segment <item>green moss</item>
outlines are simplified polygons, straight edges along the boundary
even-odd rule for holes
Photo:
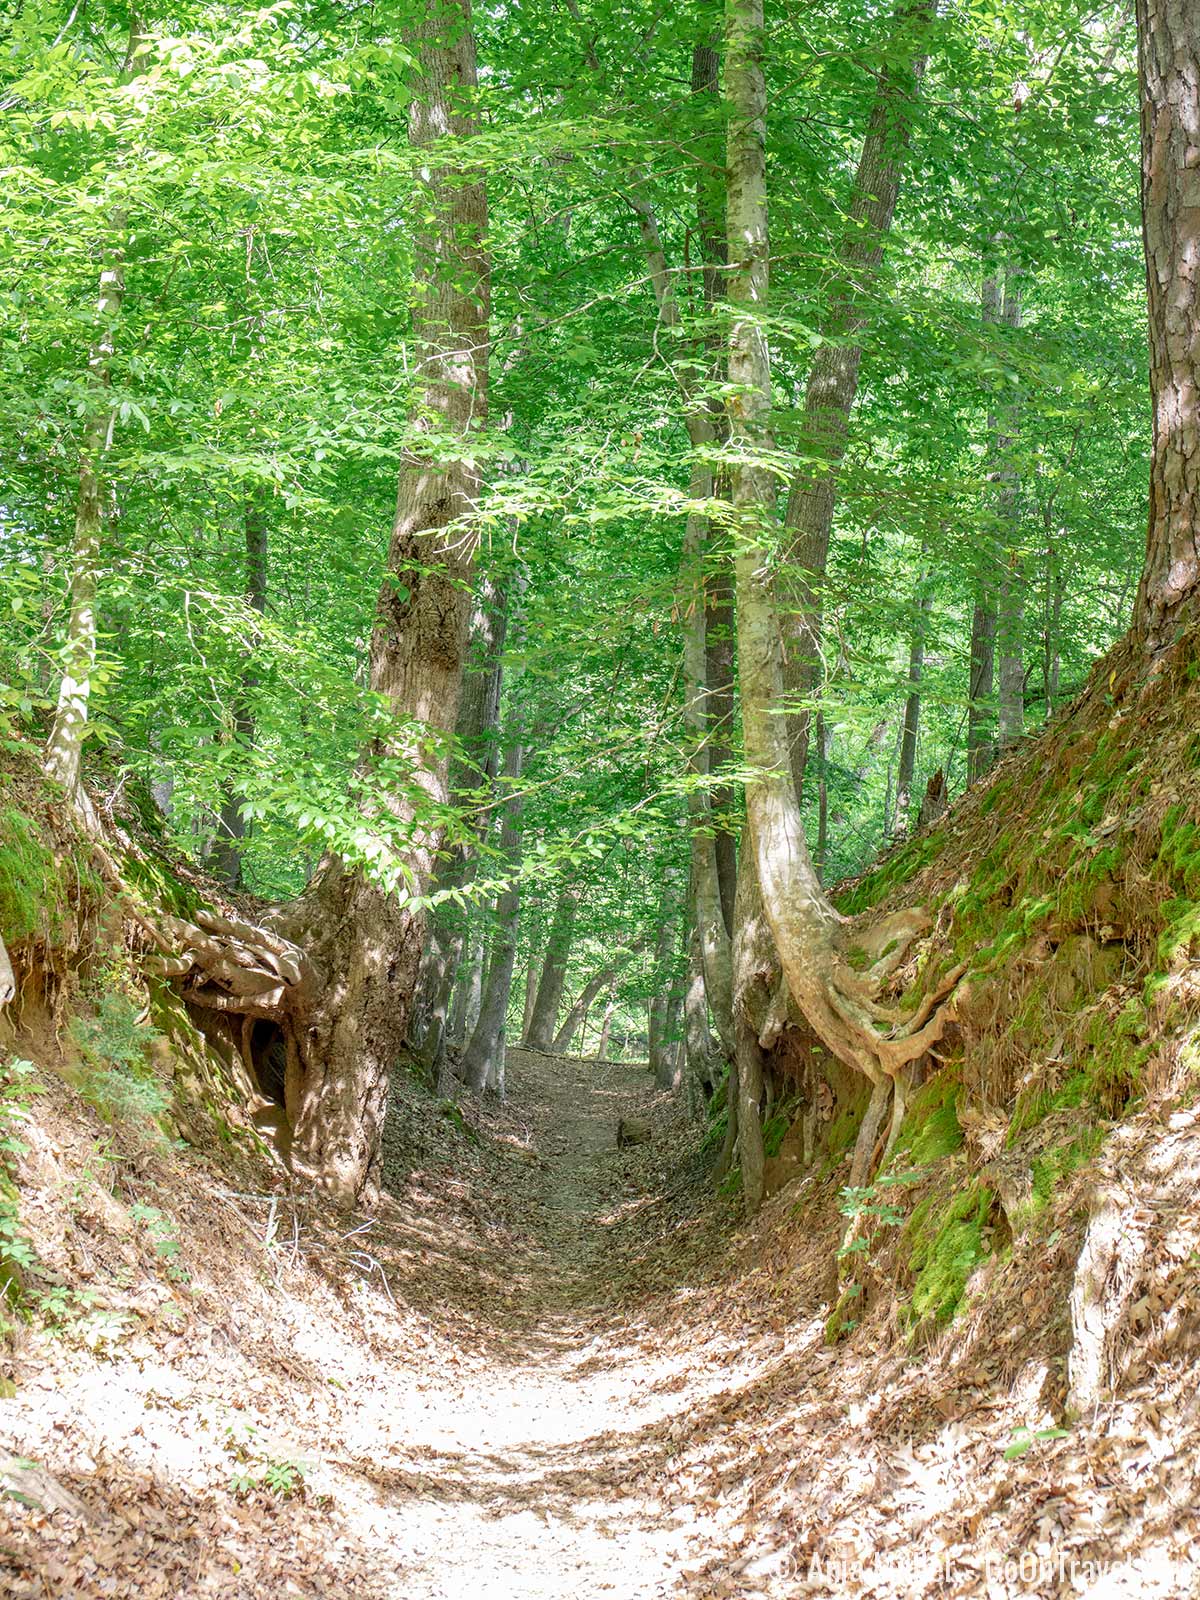
[[[792,1109],[788,1107],[780,1107],[764,1123],[762,1132],[764,1153],[767,1157],[776,1157],[792,1124]]]
[[[1012,785],[1012,779],[1004,779],[993,784],[981,800],[979,807],[979,815],[984,816],[990,815],[997,807],[1002,799],[1010,792]]]
[[[930,834],[913,839],[877,868],[860,879],[851,889],[836,897],[838,907],[845,915],[854,915],[870,909],[911,879],[939,853],[945,842],[945,830],[939,829]]]
[[[852,1314],[859,1311],[862,1291],[859,1283],[853,1282],[842,1290],[823,1328],[824,1343],[829,1346],[835,1345],[858,1325],[858,1317]]]
[[[0,808],[0,926],[8,943],[18,945],[31,938],[52,939],[60,929],[68,891],[64,869],[32,820],[16,807]]]
[[[1142,1003],[1136,999],[1128,1002],[1115,1019],[1101,1012],[1090,1021],[1086,1037],[1090,1053],[1083,1066],[1089,1084],[1087,1098],[1107,1116],[1118,1116],[1140,1090],[1145,1065],[1153,1052],[1153,1045],[1146,1040],[1148,1020]]]
[[[1107,1117],[1117,1117],[1139,1093],[1145,1065],[1154,1048],[1146,1038],[1148,1023],[1144,1006],[1139,1000],[1131,1000],[1115,1018],[1103,1007],[1090,1017],[1080,1048],[1079,1061],[1060,1081],[1036,1085],[1018,1094],[1006,1139],[1010,1148],[1019,1136],[1055,1112],[1090,1107]]]
[[[821,1173],[822,1180],[830,1175],[836,1168],[849,1148],[855,1141],[862,1116],[862,1110],[860,1106],[846,1108],[839,1112],[826,1128],[823,1141],[825,1158]]]
[[[986,1229],[994,1200],[993,1191],[977,1183],[939,1207],[938,1196],[930,1196],[915,1208],[907,1230],[912,1245],[911,1268],[915,1278],[908,1316],[911,1327],[942,1327],[952,1319],[960,1305],[970,1276],[991,1251]]]
[[[1191,819],[1185,806],[1177,804],[1170,807],[1163,817],[1158,859],[1169,876],[1191,899],[1200,899],[1200,825]]]
[[[713,1153],[721,1148],[725,1140],[728,1124],[728,1116],[724,1111],[709,1122],[701,1144],[702,1151],[707,1154]]]
[[[1076,1108],[1084,1104],[1090,1087],[1088,1073],[1078,1069],[1071,1072],[1057,1085],[1044,1085],[1022,1091],[1018,1094],[1005,1142],[1011,1147],[1022,1133],[1035,1126],[1054,1111]]]
[[[895,1169],[929,1166],[961,1149],[964,1137],[957,1113],[959,1083],[952,1072],[944,1071],[936,1075],[917,1092],[907,1110],[889,1166]]]
[[[1077,1170],[1094,1157],[1104,1138],[1103,1129],[1091,1127],[1072,1139],[1056,1145],[1045,1151],[1032,1161],[1032,1189],[1030,1209],[1032,1215],[1038,1215],[1047,1208],[1056,1190]]]
[[[193,888],[174,876],[161,860],[151,857],[139,858],[127,853],[121,860],[121,875],[125,882],[156,906],[177,916],[190,919],[201,904],[200,898]]]

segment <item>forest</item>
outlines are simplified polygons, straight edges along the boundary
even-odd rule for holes
[[[677,5],[471,0],[0,0],[0,1589],[15,1596],[724,1597],[1194,1594],[1200,1489],[1200,1212],[1200,10],[1189,0],[681,0]]]

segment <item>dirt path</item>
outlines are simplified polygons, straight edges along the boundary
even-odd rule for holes
[[[59,1077],[47,1072],[23,1136],[20,1221],[38,1266],[27,1291],[37,1314],[10,1344],[0,1376],[0,1482],[14,1460],[36,1464],[32,1500],[0,1495],[0,1595],[26,1600],[729,1600],[862,1596],[881,1600],[1097,1595],[1167,1600],[1200,1590],[1200,1431],[1192,1357],[1153,1362],[1109,1415],[1065,1430],[1043,1399],[1055,1312],[1069,1285],[1070,1248],[1056,1273],[1001,1261],[1006,1280],[930,1350],[914,1356],[887,1307],[836,1348],[824,1338],[840,1215],[836,1174],[784,1190],[748,1225],[716,1201],[678,1107],[638,1070],[512,1052],[507,1105],[459,1110],[399,1082],[389,1151],[395,1190],[369,1215],[344,1215],[229,1141],[119,1148]],[[1169,1164],[1180,1192],[1154,1194],[1174,1261],[1200,1260],[1192,1174],[1200,1168],[1200,1116],[1186,1113]],[[616,1123],[630,1113],[651,1120],[651,1143],[618,1151]],[[1019,1429],[1047,1428],[1036,1448],[1011,1450]],[[75,1499],[39,1505],[44,1480]],[[1032,1551],[1036,1574],[1004,1565]]]
[[[384,1513],[397,1558],[397,1589],[410,1600],[596,1597],[635,1600],[672,1593],[686,1552],[685,1527],[664,1513],[654,1480],[665,1451],[657,1436],[680,1396],[652,1392],[653,1369],[639,1350],[617,1350],[609,1331],[598,1329],[613,1295],[612,1275],[628,1265],[622,1226],[662,1199],[638,1180],[639,1161],[616,1149],[615,1132],[622,1115],[656,1116],[655,1098],[644,1069],[598,1065],[513,1051],[508,1060],[510,1119],[528,1124],[528,1160],[523,1164],[526,1235],[511,1268],[529,1291],[500,1344],[505,1366],[444,1367],[431,1377],[418,1414],[389,1448],[388,1467],[398,1475],[419,1470],[427,1493],[392,1497]]]

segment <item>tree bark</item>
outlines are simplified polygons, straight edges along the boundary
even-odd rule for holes
[[[729,922],[722,898],[721,869],[710,784],[711,762],[708,740],[710,731],[707,602],[704,561],[713,536],[706,513],[694,508],[687,517],[680,567],[678,605],[683,637],[684,720],[689,736],[689,773],[688,808],[691,845],[691,888],[696,922],[700,929],[709,1002],[720,1037],[731,1053],[733,1049],[732,992],[732,958]],[[714,483],[711,456],[719,438],[718,420],[697,381],[698,362],[677,365],[676,376],[685,403],[684,418],[692,453],[689,497],[696,508],[713,499]],[[632,196],[661,323],[670,330],[680,326],[680,314],[652,207],[640,192]],[[727,874],[730,847],[725,847]]]
[[[1200,306],[1197,287],[1197,220],[1200,204],[1200,10],[1188,0],[1137,0],[1142,148],[1142,208],[1147,277],[1153,427],[1146,559],[1134,609],[1133,634],[1147,653],[1165,649],[1188,617],[1200,577]]]
[[[467,929],[465,954],[460,962],[452,996],[447,1027],[449,1042],[457,1047],[463,1047],[474,1030],[481,1006],[486,954],[484,936],[481,928]]]
[[[926,65],[925,43],[936,0],[901,0],[896,9],[851,192],[843,237],[838,251],[839,277],[825,321],[825,339],[814,357],[806,387],[800,445],[803,462],[791,482],[786,508],[788,592],[781,619],[785,632],[785,673],[790,761],[797,795],[801,793],[809,740],[811,700],[819,688],[824,587],[839,472],[847,441],[849,420],[857,394],[862,354],[861,336],[871,314],[871,289],[892,223],[920,85]]]
[[[489,579],[481,581],[469,624],[469,656],[455,732],[456,753],[450,764],[449,784],[455,807],[466,809],[478,807],[495,780],[497,760],[496,732],[499,714],[503,651],[507,628],[507,593]],[[432,911],[422,966],[413,1032],[423,1060],[435,1081],[441,1076],[449,1029],[450,1007],[468,933],[469,909],[449,898]],[[460,891],[470,880],[476,854],[488,822],[474,818],[463,838],[439,856],[432,891]]]
[[[567,1054],[575,1036],[596,996],[606,984],[614,983],[621,972],[644,947],[645,938],[639,937],[613,961],[601,969],[588,981],[578,997],[569,1009],[563,1022],[554,1036],[551,1051],[556,1054]]]
[[[816,727],[818,759],[818,833],[814,867],[819,880],[823,883],[828,853],[828,770],[830,746],[830,738],[822,711],[818,710],[816,718]]]
[[[757,1035],[744,1003],[735,1008],[737,1082],[737,1148],[741,1174],[743,1200],[748,1213],[753,1214],[760,1206],[764,1195],[765,1155],[762,1130],[763,1056]],[[734,939],[734,963],[736,991],[741,996],[760,978],[763,965],[770,963],[770,932],[764,914],[754,863],[746,862],[739,877]]]
[[[578,886],[568,883],[560,889],[550,930],[533,1008],[532,1019],[524,1041],[528,1048],[546,1053],[552,1051],[558,1013],[564,988],[580,893]]]
[[[840,947],[843,920],[824,896],[810,857],[792,771],[792,748],[777,709],[784,703],[781,632],[771,583],[772,547],[781,533],[773,520],[774,486],[767,455],[772,397],[770,364],[764,328],[768,305],[767,195],[764,140],[766,97],[761,58],[762,0],[727,0],[726,67],[730,327],[728,406],[733,474],[732,513],[737,543],[737,631],[746,761],[752,773],[747,785],[747,822],[764,910],[787,985],[816,1037],[842,1062],[862,1072],[874,1084],[885,1083],[939,1038],[949,1018],[939,992],[930,996],[909,1022],[902,1022],[874,1003],[869,982],[849,966]],[[885,919],[874,932],[883,939],[875,965],[907,942],[924,920],[911,914]],[[897,1024],[885,1035],[874,1025],[886,1017]],[[738,880],[748,875],[745,860]]]
[[[969,669],[967,750],[967,784],[977,782],[991,766],[993,750],[990,728],[991,724],[997,618],[990,573],[984,574],[982,561],[977,569],[975,598],[973,602]]]
[[[693,922],[690,931],[688,945],[688,965],[683,1001],[684,1063],[687,1110],[693,1120],[702,1120],[709,1100],[715,1088],[718,1075],[718,1048],[711,1034],[704,985],[703,962],[698,932]]]
[[[241,751],[249,752],[253,749],[255,734],[253,696],[258,684],[255,657],[262,641],[259,621],[266,613],[268,586],[268,526],[259,495],[253,493],[246,501],[243,514],[245,574],[245,603],[253,619],[245,647],[245,661],[233,710],[235,746]],[[232,779],[226,781],[219,817],[218,833],[212,856],[213,871],[233,890],[241,889],[243,880],[242,846],[246,835],[246,825]]]
[[[551,1048],[554,1054],[567,1054],[592,1003],[605,985],[615,981],[617,970],[613,967],[605,967],[588,980],[580,994],[569,1009],[563,1022],[555,1035]]]
[[[650,1006],[648,1037],[648,1056],[650,1068],[660,1089],[673,1086],[678,1007],[681,998],[677,957],[681,906],[679,893],[668,877],[663,882],[654,959],[653,980],[654,991]]]
[[[998,540],[1002,553],[997,608],[996,638],[998,663],[998,740],[1001,751],[1014,747],[1024,734],[1024,625],[1026,580],[1021,542],[1020,477],[1013,456],[1019,417],[1018,403],[1010,400],[999,414],[997,447],[998,465]],[[1006,267],[1000,320],[1007,333],[1015,333],[1022,325],[1022,306],[1019,278],[1012,266]]]
[[[727,932],[732,936],[737,878],[736,832],[732,820],[735,802],[733,786],[720,778],[730,768],[735,714],[734,685],[734,618],[731,574],[726,557],[705,576],[705,626],[708,795],[720,902]]]
[[[610,983],[609,992],[602,1019],[597,1050],[598,1059],[607,1059],[612,1020],[617,1006],[617,975],[613,974]]]
[[[932,599],[928,589],[928,575],[922,571],[915,600],[911,641],[907,692],[902,727],[897,773],[896,809],[893,833],[898,836],[905,834],[909,826],[921,703],[920,686],[924,663],[925,639]]]
[[[527,1040],[532,1022],[533,1011],[536,998],[538,963],[536,952],[531,950],[526,967],[521,1040]]]
[[[478,1018],[462,1058],[460,1070],[467,1088],[478,1095],[492,1082],[502,1093],[505,1028],[515,960],[520,908],[520,889],[517,875],[521,856],[523,798],[520,788],[523,749],[519,738],[512,743],[505,758],[503,780],[508,793],[504,803],[499,850],[512,878],[496,902],[494,942]]]
[[[398,867],[408,895],[391,892],[339,860],[328,861],[299,913],[325,980],[304,1039],[305,1078],[293,1145],[293,1166],[347,1202],[376,1187],[389,1073],[407,1037],[422,945],[422,916],[413,901],[429,884],[441,837],[437,816],[448,800],[446,742],[457,720],[465,652],[475,537],[469,524],[481,488],[473,443],[486,419],[488,344],[488,264],[484,246],[487,216],[485,186],[472,175],[430,166],[427,217],[415,249],[419,283],[413,311],[414,369],[421,374],[421,400],[433,446],[428,453],[414,451],[401,469],[396,513],[370,650],[369,688],[395,711],[400,731],[379,741],[366,755],[368,766],[382,758],[411,774],[412,789],[387,789],[375,799],[408,831],[411,841]],[[418,30],[420,77],[410,111],[409,137],[415,151],[474,135],[475,51],[469,0],[456,0]],[[458,454],[446,448],[449,437],[462,441]]]

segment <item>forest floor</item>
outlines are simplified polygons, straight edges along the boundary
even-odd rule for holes
[[[456,1114],[402,1086],[388,1147],[394,1192],[369,1216],[331,1217],[260,1159],[221,1149],[120,1148],[51,1070],[25,1137],[20,1214],[39,1261],[40,1320],[15,1349],[0,1421],[11,1499],[0,1498],[0,1593],[17,1597],[369,1597],[373,1600],[703,1600],[754,1595],[1164,1595],[1193,1593],[1200,1451],[1187,1373],[1163,1350],[1147,1391],[1093,1425],[1012,1454],[1015,1428],[1043,1426],[1037,1360],[1009,1359],[1066,1293],[1063,1268],[1043,1265],[1008,1308],[1009,1342],[983,1324],[917,1359],[884,1318],[834,1350],[823,1343],[838,1225],[835,1182],[810,1195],[802,1228],[787,1190],[747,1229],[713,1190],[677,1102],[654,1091],[643,1068],[510,1052],[508,1104]],[[1173,1124],[1173,1173],[1200,1170],[1200,1118]],[[649,1144],[618,1150],[617,1121],[633,1113],[653,1123]],[[1197,1222],[1181,1189],[1177,1221]]]

